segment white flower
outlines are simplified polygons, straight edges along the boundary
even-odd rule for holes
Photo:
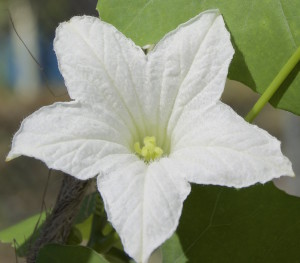
[[[223,185],[238,188],[265,182],[282,175],[293,175],[291,164],[281,153],[280,142],[258,127],[248,124],[230,108],[219,101],[223,89],[230,62],[234,52],[223,19],[217,9],[202,13],[165,36],[147,56],[142,50],[112,26],[93,17],[75,17],[58,27],[54,44],[60,68],[70,96],[75,101],[58,103],[42,108],[24,120],[20,129],[14,137],[8,159],[26,155],[42,160],[51,168],[61,170],[79,179],[87,179],[97,176],[98,188],[103,198],[108,217],[119,234],[127,253],[138,262],[147,262],[151,252],[171,236],[176,229],[184,201],[190,191],[190,183]]]

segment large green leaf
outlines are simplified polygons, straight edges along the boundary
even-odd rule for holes
[[[193,185],[191,193],[184,205],[183,212],[177,232],[179,236],[185,254],[191,263],[198,262],[222,263],[225,262],[235,263],[246,262],[270,262],[274,263],[289,262],[299,262],[300,258],[300,245],[299,241],[300,233],[300,199],[286,194],[275,187],[272,182],[265,185],[258,185],[239,190],[216,186],[205,186]]]
[[[216,8],[220,10],[231,33],[236,52],[233,62],[230,69],[229,77],[242,82],[261,94],[264,91],[288,59],[300,44],[300,0],[233,0],[229,1],[219,0],[129,0],[99,0],[97,8],[102,19],[114,25],[127,36],[141,46],[157,42],[168,32],[202,11],[209,9]],[[275,107],[285,109],[300,115],[300,76],[299,71],[300,67],[299,63],[278,93],[275,94],[271,102]]]
[[[105,258],[91,249],[87,247],[79,246],[70,246],[55,244],[50,244],[43,247],[39,252],[37,259],[37,263],[62,263],[62,262],[66,263],[70,262],[75,263],[109,263]]]

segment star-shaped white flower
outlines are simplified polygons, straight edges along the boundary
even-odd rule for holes
[[[151,253],[174,233],[177,227],[183,203],[190,191],[190,183],[223,185],[238,188],[265,182],[282,175],[293,175],[291,164],[281,153],[279,141],[257,127],[247,123],[230,108],[219,101],[224,88],[228,68],[234,52],[223,20],[218,10],[211,10],[200,14],[164,37],[147,56],[142,50],[112,26],[94,17],[75,17],[58,27],[54,44],[61,72],[73,102],[56,103],[40,109],[24,120],[19,131],[15,134],[8,160],[24,154],[42,160],[51,168],[63,171],[79,179],[87,179],[97,176],[98,188],[103,198],[108,217],[119,234],[127,253],[138,262],[147,262]]]

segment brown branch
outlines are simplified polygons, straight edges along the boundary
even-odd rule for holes
[[[50,215],[46,219],[42,227],[39,231],[39,236],[29,247],[27,258],[27,263],[36,263],[37,256],[40,249],[45,245],[49,243],[57,243],[64,244],[69,236],[73,221],[78,212],[79,206],[84,196],[85,192],[89,185],[89,181],[82,181],[75,178],[66,174],[65,174],[60,191],[57,198],[56,203]]]

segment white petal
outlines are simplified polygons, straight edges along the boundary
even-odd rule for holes
[[[98,176],[98,188],[101,194],[105,204],[105,208],[109,219],[119,234],[121,238],[126,252],[138,262],[147,262],[151,253],[174,233],[178,224],[183,202],[190,191],[190,186],[172,165],[169,159],[162,159],[158,162],[153,162],[148,166],[143,162],[139,160],[133,160],[129,166],[121,165],[112,172],[105,172]]]
[[[72,102],[68,103],[56,103],[50,106],[44,107],[34,113],[23,121],[21,127],[14,137],[11,150],[6,159],[12,159],[21,155],[25,155],[39,159],[45,162],[49,168],[60,170],[72,175],[79,179],[88,179],[98,174],[104,161],[110,156],[114,156],[110,162],[117,163],[119,158],[117,156],[122,154],[126,155],[130,153],[130,148],[133,142],[130,133],[126,127],[116,116],[97,105],[93,107],[79,102]]]
[[[185,171],[186,178],[191,182],[202,184],[211,184],[238,187],[245,187],[257,183],[264,183],[272,179],[283,175],[292,176],[294,175],[290,161],[283,155],[280,149],[280,142],[265,131],[257,127],[246,122],[229,107],[219,101],[215,106],[211,106],[207,111],[203,112],[194,110],[184,112],[173,134],[172,141],[173,141],[171,159],[175,160],[178,169]]]
[[[204,107],[218,100],[223,91],[229,64],[232,58],[234,52],[230,40],[230,36],[225,27],[223,19],[218,10],[210,10],[200,14],[186,23],[181,25],[174,31],[170,33],[158,43],[153,52],[149,54],[148,74],[152,80],[148,88],[151,93],[146,104],[150,107],[146,112],[148,118],[155,124],[157,120],[161,126],[160,132],[164,134],[167,128],[169,134],[174,127],[185,106],[193,101],[196,97],[202,97],[203,105],[197,105],[197,107]],[[154,109],[157,109],[156,114],[153,114]],[[157,137],[165,137],[161,135]]]
[[[130,126],[132,131],[144,133],[144,121],[142,107],[137,95],[138,89],[143,86],[146,58],[142,50],[112,26],[95,17],[84,16],[80,17],[74,17],[68,22],[60,24],[56,31],[56,37],[54,43],[54,47],[58,60],[60,70],[63,76],[71,98],[82,101],[86,101],[93,104],[102,104],[108,109],[115,112]]]

